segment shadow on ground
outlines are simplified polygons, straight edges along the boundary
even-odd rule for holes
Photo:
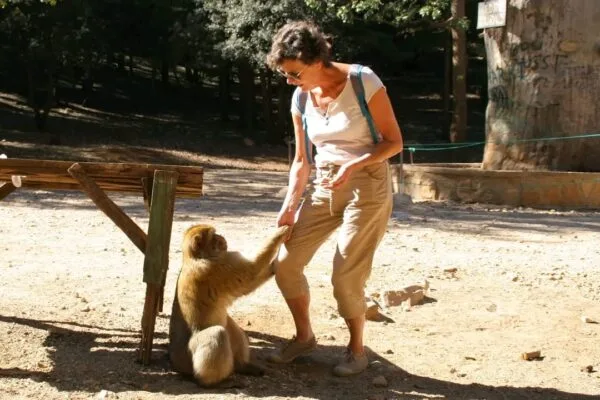
[[[384,356],[370,352],[371,365],[361,376],[352,378],[337,378],[330,374],[334,359],[331,355],[343,351],[339,346],[320,345],[311,355],[300,358],[290,364],[276,367],[265,364],[268,372],[260,378],[235,375],[232,380],[236,389],[205,389],[170,371],[166,351],[165,334],[156,334],[161,343],[155,345],[152,364],[147,367],[136,363],[137,346],[139,342],[139,333],[128,330],[76,324],[71,322],[50,321],[6,316],[0,316],[0,322],[22,325],[47,332],[43,345],[48,352],[52,363],[50,372],[37,372],[18,368],[0,369],[0,377],[14,379],[29,379],[46,382],[62,391],[83,391],[94,393],[104,389],[117,393],[141,390],[172,395],[205,393],[222,394],[241,394],[257,397],[277,397],[302,396],[315,399],[361,399],[370,398],[415,400],[425,398],[511,400],[525,399],[544,400],[555,399],[574,400],[597,399],[596,396],[562,392],[554,389],[531,387],[490,386],[476,383],[462,384],[409,374],[400,367],[388,361]],[[258,332],[248,331],[253,345],[253,357],[261,364],[268,353],[284,342],[283,338]],[[389,385],[384,388],[376,388],[370,383],[376,376],[385,376]]]

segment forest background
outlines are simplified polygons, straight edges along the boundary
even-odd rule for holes
[[[14,158],[60,158],[72,160],[137,161],[285,169],[294,144],[289,111],[292,88],[265,66],[265,56],[275,31],[288,20],[307,19],[315,21],[333,36],[334,59],[371,66],[381,77],[388,90],[407,143],[449,143],[452,120],[452,28],[465,29],[467,54],[466,97],[468,114],[460,140],[483,141],[487,85],[484,45],[480,30],[475,29],[477,1],[464,0],[466,18],[453,18],[451,0],[350,1],[290,0],[168,0],[4,1],[0,2],[0,151]],[[465,148],[413,153],[413,161],[481,161],[482,145]]]

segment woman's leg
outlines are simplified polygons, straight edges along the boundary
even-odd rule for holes
[[[365,315],[364,313],[354,318],[345,320],[347,326],[350,334],[350,338],[349,342],[348,347],[351,352],[356,355],[364,355],[363,336],[365,321]]]
[[[363,336],[365,321],[366,302],[364,296],[364,287],[370,274],[375,251],[384,235],[392,208],[392,198],[387,163],[381,165],[370,166],[366,169],[357,173],[353,178],[353,185],[358,188],[358,195],[349,203],[345,210],[343,223],[338,235],[338,245],[334,260],[334,269],[332,277],[332,283],[340,314],[345,319],[350,335],[348,346],[350,357],[339,365],[333,372],[339,375],[348,375],[360,372],[366,367],[367,363],[363,345]]]
[[[309,309],[310,301],[310,293],[305,294],[292,299],[286,299],[287,304],[293,317],[296,329],[295,339],[300,342],[308,342],[314,338],[314,334],[311,326]]]
[[[290,239],[282,245],[277,259],[275,263],[275,278],[294,320],[296,331],[295,338],[286,346],[269,359],[274,362],[288,362],[292,360],[298,355],[315,347],[316,343],[310,320],[310,296],[308,283],[304,274],[304,268],[308,264],[319,247],[341,223],[341,215],[332,215],[329,201],[331,197],[325,192],[317,190],[312,195],[308,197],[300,209],[297,221],[292,230]]]

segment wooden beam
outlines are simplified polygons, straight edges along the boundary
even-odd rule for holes
[[[15,185],[11,182],[4,182],[0,187],[0,201],[17,189]]]
[[[151,203],[152,193],[153,178],[149,178],[143,177],[145,178],[141,178],[142,187],[143,199],[145,205],[148,212],[150,212],[150,207]]]
[[[174,171],[163,171],[157,170],[154,176],[150,206],[150,217],[148,229],[148,237],[144,263],[144,275],[143,279],[147,284],[146,296],[142,321],[142,338],[140,346],[140,359],[143,364],[149,364],[151,357],[152,345],[157,311],[162,308],[162,302],[164,295],[164,287],[169,259],[169,253],[175,198],[175,188],[177,184],[178,173]]]
[[[202,196],[203,167],[155,164],[115,163],[100,163],[80,162],[86,173],[102,190],[130,192],[135,192],[139,193],[143,191],[142,178],[152,179],[156,170],[174,171],[178,173],[177,196]],[[67,171],[73,162],[65,161],[23,159],[0,159],[0,181],[10,181],[12,175],[18,175],[23,177],[23,187],[52,190],[57,189],[79,189],[78,183]]]
[[[146,289],[146,294],[142,318],[141,342],[139,352],[139,360],[142,364],[147,365],[150,363],[153,343],[153,339],[155,328],[156,314],[157,305],[161,288],[157,285],[148,283]]]
[[[144,254],[146,250],[147,237],[144,232],[120,207],[116,205],[94,181],[94,180],[87,175],[84,169],[78,162],[68,168],[68,172],[74,179],[78,181],[83,189],[100,210],[104,212],[130,239]]]

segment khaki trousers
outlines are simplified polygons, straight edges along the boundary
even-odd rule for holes
[[[340,167],[333,165],[326,165],[317,167],[315,184],[306,197],[298,212],[296,221],[290,238],[280,249],[275,268],[275,279],[285,299],[293,299],[309,293],[309,286],[303,271],[323,242],[339,227],[336,252],[334,257],[332,277],[333,293],[338,305],[338,311],[344,319],[353,319],[365,313],[366,305],[364,294],[365,283],[370,275],[374,253],[384,234],[392,211],[392,191],[389,164],[384,162],[367,166],[361,170],[353,172],[348,182],[341,187],[333,191],[323,188],[319,183],[322,178],[332,178]]]

